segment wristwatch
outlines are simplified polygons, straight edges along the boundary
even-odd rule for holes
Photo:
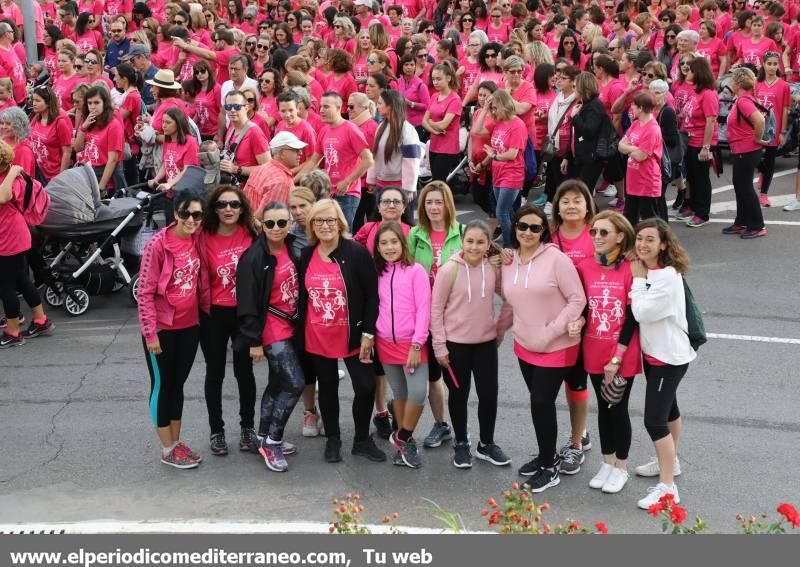
[[[623,359],[617,356],[613,356],[611,360],[611,364],[618,365],[620,365]]]
[[[418,352],[421,351],[421,345],[414,343],[412,343],[412,347],[414,350]]]
[[[364,332],[362,334],[363,337],[370,339],[368,340],[373,340],[375,335]]]

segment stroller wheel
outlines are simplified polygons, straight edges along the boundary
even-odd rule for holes
[[[45,301],[52,307],[60,307],[64,302],[63,288],[60,284],[46,285],[43,286],[43,293]]]
[[[88,310],[90,299],[88,292],[82,288],[75,288],[66,292],[64,300],[64,307],[68,314],[73,317],[83,315]]]
[[[133,305],[138,305],[138,291],[139,275],[138,273],[133,276],[131,280],[129,289],[131,301],[132,301]]]

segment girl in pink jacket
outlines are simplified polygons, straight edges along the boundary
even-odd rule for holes
[[[426,345],[430,323],[431,290],[426,270],[419,264],[414,263],[401,225],[396,222],[382,223],[377,232],[375,240],[375,259],[378,276],[379,310],[376,326],[376,350],[394,395],[393,410],[400,430],[391,432],[390,440],[397,450],[393,460],[394,464],[417,469],[421,464],[413,433],[422,411],[427,394],[428,374]]]
[[[203,214],[203,202],[197,194],[177,193],[174,199],[175,209],[174,214],[175,222],[155,235],[145,246],[139,274],[138,297],[138,314],[151,381],[150,414],[162,445],[161,463],[180,469],[196,468],[202,457],[180,440],[183,403],[183,386],[192,368],[199,343],[199,317],[198,286],[200,259],[196,244],[196,233],[201,225]]]

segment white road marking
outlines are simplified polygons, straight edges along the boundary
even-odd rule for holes
[[[707,333],[708,338],[744,341],[753,342],[760,342],[784,344],[795,344],[800,345],[800,339],[776,337],[754,336],[733,334],[711,333]]]
[[[794,226],[800,226],[800,221],[781,221],[765,220],[766,225]],[[709,223],[732,224],[735,220],[731,218],[722,218],[724,219],[715,218],[708,221]],[[682,224],[685,224],[686,221],[679,221],[674,218],[669,218],[670,222]]]
[[[797,169],[794,168],[774,173],[773,180],[782,177],[790,175],[796,173]],[[735,187],[731,184],[712,189],[712,195],[732,190]],[[674,202],[674,200],[670,200],[667,204],[671,206]],[[757,183],[758,177],[753,179],[753,183]]]
[[[717,214],[728,211],[736,211],[736,203],[735,199],[730,201],[726,201],[714,203],[711,206],[710,210],[711,214]],[[794,194],[787,194],[785,195],[780,195],[769,198],[773,208],[781,208],[785,205],[794,200]]]

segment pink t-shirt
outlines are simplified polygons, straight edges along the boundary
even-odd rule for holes
[[[648,154],[648,158],[640,162],[630,157],[627,162],[626,185],[626,192],[633,196],[656,197],[661,196],[661,162],[663,151],[663,140],[660,128],[656,119],[652,118],[646,124],[642,125],[639,120],[635,120],[627,131],[626,136],[631,144]]]
[[[587,298],[588,310],[582,344],[584,359],[584,369],[590,374],[603,374],[605,365],[609,363],[616,350],[625,317],[626,307],[631,303],[628,294],[631,288],[633,279],[628,261],[624,261],[616,268],[605,268],[599,265],[594,258],[588,258],[577,266]],[[618,374],[624,377],[632,377],[641,372],[641,351],[636,329],[625,353]]]
[[[230,78],[228,67],[229,62],[234,56],[242,54],[239,50],[235,49],[229,49],[215,52],[217,61],[217,74],[215,78],[216,83],[220,85],[229,80]]]
[[[63,153],[63,148],[71,145],[73,130],[72,124],[66,114],[62,113],[53,121],[45,125],[39,119],[37,115],[31,123],[29,142],[41,171],[47,179],[52,179],[60,172]]]
[[[109,152],[118,152],[121,160],[124,147],[124,128],[117,118],[113,118],[102,130],[96,127],[85,133],[85,146],[80,155],[80,160],[90,164],[93,167],[103,166],[107,164],[108,160]]]
[[[209,91],[202,91],[196,95],[194,103],[194,119],[202,136],[215,136],[218,128],[218,120],[221,107],[221,86],[217,84]]]
[[[12,83],[12,90],[16,103],[22,103],[25,99],[27,86],[27,82],[25,72],[25,68],[11,49],[0,48],[0,78],[9,78]]]
[[[782,124],[784,110],[791,107],[792,103],[791,96],[791,89],[788,84],[782,79],[778,78],[772,86],[769,86],[766,81],[758,82],[755,87],[756,98],[760,104],[769,109],[772,109],[776,119],[779,134]],[[770,146],[777,147],[779,141],[777,135],[774,143]]]
[[[528,82],[523,81],[520,86],[512,95],[513,100],[517,102],[530,104],[531,108],[525,114],[518,115],[525,125],[528,135],[533,142],[536,136],[536,124],[537,94],[532,84]]]
[[[276,256],[276,262],[273,284],[270,292],[269,305],[288,315],[292,315],[296,312],[299,299],[298,273],[285,248]],[[267,345],[280,341],[289,339],[293,336],[294,328],[293,324],[285,319],[268,312],[262,335],[262,344]]]
[[[679,128],[682,128],[685,120],[685,116],[686,106],[690,97],[693,97],[695,93],[694,85],[684,82],[674,82],[672,86],[672,91],[674,108],[676,112]]]
[[[365,82],[369,74],[367,67],[367,62],[368,56],[365,54],[361,56],[361,57],[354,61],[352,72],[353,76],[358,83],[359,78]],[[364,84],[362,83],[359,88],[360,92],[364,92]]]
[[[69,111],[73,108],[73,104],[71,94],[77,85],[87,82],[85,78],[81,77],[75,74],[71,77],[67,78],[60,74],[55,80],[53,84],[53,89],[59,102],[59,106],[65,111]]]
[[[505,44],[508,40],[511,28],[510,26],[504,23],[498,27],[494,27],[491,23],[486,27],[486,32],[490,42],[496,42],[501,44]]]
[[[130,14],[132,12],[133,0],[105,0],[105,12],[110,16],[114,16],[126,14]]]
[[[725,46],[721,40],[715,37],[706,41],[700,40],[697,47],[696,52],[702,57],[706,59],[710,62],[714,76],[718,74],[720,66],[720,57],[723,57],[727,55],[727,51]]]
[[[171,181],[183,170],[185,166],[191,165],[200,166],[198,155],[199,151],[199,146],[196,139],[192,136],[187,136],[185,144],[181,145],[176,141],[166,141],[163,145],[163,163],[165,167],[167,181]]]
[[[167,98],[158,103],[154,111],[151,122],[153,129],[160,133],[163,133],[163,115],[168,109],[177,107],[182,110],[184,114],[188,114],[185,103],[181,99],[172,97],[173,98]]]
[[[22,177],[18,175],[12,187],[12,200],[7,203],[0,205],[0,224],[3,228],[3,236],[0,240],[0,257],[13,256],[25,252],[31,248],[31,235],[26,222],[17,208],[24,201],[26,186]],[[5,180],[8,170],[0,178],[0,183]]]
[[[314,249],[303,283],[308,294],[308,304],[306,312],[305,336],[306,352],[333,359],[350,357],[358,353],[358,348],[351,352],[348,348],[349,337],[348,300],[345,286],[337,262],[325,262],[319,255],[319,251]]]
[[[594,254],[594,246],[592,238],[589,232],[588,224],[577,237],[572,239],[565,237],[560,230],[553,238],[552,240],[560,249],[564,253],[568,256],[576,267],[587,258],[593,258]]]
[[[435,93],[431,98],[428,112],[430,119],[434,122],[442,121],[447,114],[452,114],[455,116],[443,134],[430,135],[430,152],[444,154],[456,154],[460,153],[459,135],[460,121],[462,110],[461,99],[455,92],[451,92],[446,97],[441,98],[439,93]]]
[[[180,238],[175,236],[169,228],[166,235],[167,246],[173,256],[173,273],[164,295],[175,310],[175,316],[171,326],[159,321],[159,329],[164,330],[174,330],[188,328],[199,324],[198,299],[197,289],[200,264],[199,256],[192,238]]]
[[[104,50],[104,45],[102,35],[99,31],[95,30],[87,29],[84,34],[77,37],[75,42],[79,53],[85,53],[91,50],[97,49],[98,50]]]
[[[331,75],[328,79],[326,91],[334,91],[340,94],[344,102],[348,101],[350,94],[359,91],[353,75],[349,73],[345,73],[340,77],[336,77],[335,75]],[[343,106],[343,112],[346,112],[346,107]]]
[[[538,110],[538,116],[535,116],[535,128],[534,147],[541,150],[544,139],[548,133],[548,116],[549,110],[556,99],[558,93],[553,88],[545,93],[536,92],[536,99],[535,110]],[[564,127],[564,123],[569,121],[567,116],[561,126]]]
[[[472,63],[465,56],[460,62],[460,66],[464,68],[464,72],[461,76],[461,91],[462,97],[465,96],[470,87],[477,82],[480,76],[480,66],[478,62]]]
[[[736,101],[731,108],[727,118],[727,122],[729,141],[731,152],[735,154],[747,153],[762,149],[761,145],[755,143],[754,138],[754,129],[750,117],[753,112],[758,112],[751,95],[744,95],[738,97]]]
[[[717,93],[712,89],[705,89],[698,93],[692,93],[686,104],[684,112],[684,129],[689,135],[688,146],[696,148],[702,147],[706,121],[706,117],[717,117],[719,114],[719,99]],[[718,137],[718,124],[714,120],[713,134],[711,144],[716,145]]]
[[[521,189],[524,182],[525,171],[524,160],[524,152],[528,137],[528,132],[523,121],[516,116],[504,122],[497,122],[491,136],[490,143],[497,156],[511,149],[518,149],[516,157],[510,161],[501,161],[496,159],[492,160],[492,182],[494,187],[500,188]]]
[[[609,117],[613,116],[611,109],[614,103],[619,97],[623,95],[628,86],[624,78],[619,78],[617,79],[613,79],[605,85],[600,84],[600,92],[599,97],[604,106]]]
[[[547,353],[538,353],[527,350],[515,340],[514,343],[514,354],[523,361],[536,366],[552,368],[563,368],[575,366],[580,350],[580,343],[573,346]]]
[[[431,268],[430,275],[431,283],[433,283],[441,261],[442,250],[447,234],[445,231],[439,231],[431,230],[430,236],[433,253],[433,261]]]
[[[256,157],[269,151],[269,143],[263,132],[258,126],[254,125],[254,127],[249,128],[245,135],[237,147],[235,154],[235,164],[245,167],[249,167],[259,165]],[[225,140],[231,139],[231,145],[238,139],[238,135],[232,133],[233,126],[231,126],[226,134]]]
[[[739,44],[736,55],[736,60],[740,60],[745,64],[752,64],[759,68],[763,65],[764,55],[770,51],[779,52],[777,46],[773,40],[765,37],[763,37],[755,43],[749,38],[745,39]]]
[[[359,165],[361,152],[369,147],[360,129],[351,122],[344,120],[339,125],[334,127],[328,124],[324,126],[318,138],[325,165],[325,170],[330,177],[332,188],[352,173]],[[359,177],[351,183],[346,194],[359,197],[361,193],[361,181]]]
[[[203,240],[205,261],[208,267],[210,283],[211,305],[232,307],[237,305],[236,290],[236,270],[239,260],[252,242],[252,238],[246,229],[240,225],[234,233],[228,236],[217,233],[205,232]]]

